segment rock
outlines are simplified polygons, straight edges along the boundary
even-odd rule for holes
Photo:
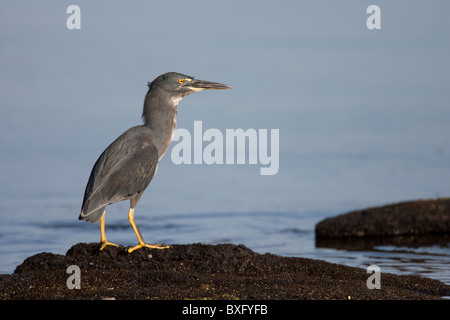
[[[316,225],[316,239],[362,238],[366,239],[373,238],[407,236],[446,236],[450,235],[450,199],[440,199],[436,200],[420,200],[400,203],[354,211],[335,217],[325,219]]]
[[[215,245],[194,244],[173,246],[169,249],[163,250],[143,248],[130,253],[126,252],[124,247],[107,247],[101,252],[97,243],[85,244],[75,244],[65,255],[42,253],[29,257],[10,275],[0,275],[0,299],[84,299],[107,300],[132,299],[349,299],[437,299],[450,293],[450,287],[438,281],[417,276],[402,276],[382,273],[381,289],[368,289],[366,285],[369,276],[364,269],[345,266],[312,259],[279,256],[268,253],[259,255],[242,245],[223,244]],[[80,289],[69,289],[66,282],[70,276],[66,271],[71,264],[80,267]]]

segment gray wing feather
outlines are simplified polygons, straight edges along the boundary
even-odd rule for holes
[[[109,204],[128,199],[134,195],[142,193],[151,181],[156,171],[158,162],[158,152],[152,141],[152,137],[149,129],[143,126],[138,126],[130,129],[119,137],[104,151],[96,162],[93,168],[88,182],[86,188],[81,211],[79,218],[86,221],[95,222],[99,220],[105,207]]]

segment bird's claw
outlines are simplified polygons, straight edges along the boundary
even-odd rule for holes
[[[163,244],[153,244],[141,243],[133,247],[129,248],[128,249],[128,253],[130,253],[137,249],[145,247],[145,248],[156,249],[168,249],[172,247],[168,246],[167,246]]]
[[[119,247],[119,245],[108,241],[103,241],[101,242],[100,251],[104,249],[107,245],[110,245]]]

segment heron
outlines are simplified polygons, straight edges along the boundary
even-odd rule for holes
[[[95,163],[93,167],[85,189],[79,220],[95,223],[100,220],[100,251],[109,245],[120,246],[107,240],[105,233],[105,210],[108,205],[125,200],[130,200],[128,219],[138,239],[138,245],[128,248],[129,253],[140,248],[166,249],[171,247],[163,244],[149,244],[145,242],[135,222],[134,215],[135,208],[143,193],[156,173],[159,162],[167,151],[172,139],[177,123],[177,110],[179,102],[188,95],[194,92],[205,90],[217,90],[230,89],[230,86],[215,82],[199,80],[184,74],[173,72],[168,72],[157,77],[152,82],[148,82],[148,91],[145,97],[142,116],[143,124],[130,128],[121,135],[106,148]]]

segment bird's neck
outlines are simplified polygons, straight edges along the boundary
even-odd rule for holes
[[[175,98],[167,93],[163,90],[158,88],[153,88],[155,89],[149,90],[145,98],[142,117],[144,121],[144,125],[151,129],[154,144],[157,148],[160,160],[166,152],[171,142],[173,134],[176,128],[177,120],[177,109],[178,103],[182,98]]]

